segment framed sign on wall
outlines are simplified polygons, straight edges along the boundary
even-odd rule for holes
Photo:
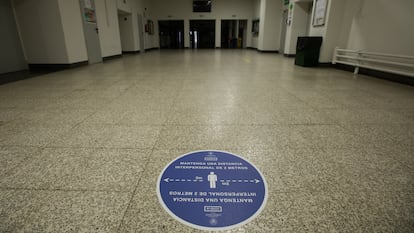
[[[254,37],[257,37],[259,33],[259,28],[260,20],[258,19],[254,19],[256,20],[252,20],[252,32]]]
[[[323,26],[325,23],[326,12],[327,8],[328,0],[316,0],[315,8],[313,18],[313,26]]]

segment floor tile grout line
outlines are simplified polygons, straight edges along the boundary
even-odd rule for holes
[[[150,154],[145,162],[144,168],[137,182],[131,195],[131,198],[119,222],[116,232],[120,232],[120,231],[126,215],[132,204],[132,203],[137,191],[142,178],[146,171],[147,171],[148,165],[150,163],[151,157],[156,149],[156,147],[158,143],[161,139],[162,133],[164,126],[163,126],[160,131],[156,141],[154,143]],[[178,97],[180,92],[179,90],[175,99],[174,99],[173,103],[174,105],[174,100],[175,102]],[[169,112],[170,110],[171,112],[172,107],[171,105]],[[164,120],[167,121],[168,119]],[[182,89],[181,87],[180,90]]]
[[[85,122],[100,110],[101,109],[95,109],[92,113],[88,114],[84,119],[76,124],[65,132],[61,134],[58,136],[56,137],[63,137],[83,123]],[[108,104],[112,103],[113,102],[118,98],[124,94],[125,93],[122,93],[115,98],[111,100]],[[45,147],[49,146],[53,141],[53,140],[51,141],[45,145],[43,146]],[[129,88],[128,88],[124,91],[126,92]],[[132,88],[131,86],[130,88]]]
[[[58,137],[62,137],[80,125],[93,115],[100,110],[94,110],[96,111],[92,111],[92,113],[88,114],[87,115],[85,118],[76,124],[75,124],[71,127],[65,132],[63,132],[54,138]],[[26,162],[30,160],[36,156],[37,155],[32,155],[34,156],[28,156],[12,169],[5,174],[6,175],[10,174],[15,170],[17,169]],[[53,138],[51,142],[50,140],[48,144],[38,146],[38,151],[36,152],[40,155],[46,150],[44,149],[49,147],[48,146],[52,143],[54,139]],[[115,98],[109,103],[112,103],[117,98]],[[3,146],[5,145],[0,145],[0,147]],[[73,93],[74,91],[70,92]],[[118,95],[121,96],[122,94]]]
[[[121,219],[120,219],[116,232],[119,232],[121,228],[124,221],[126,215],[132,204],[134,198],[138,189],[138,188],[143,176],[147,170],[148,166],[149,163],[151,158],[150,158],[155,150],[155,144],[158,142],[156,141],[148,156],[146,160],[142,171],[131,194],[131,196],[130,200],[129,200]]]
[[[294,96],[298,99],[305,103],[305,104],[313,110],[324,115],[325,117],[333,122],[334,122],[335,125],[337,125],[340,123],[337,120],[331,117],[327,114],[324,113],[324,112],[312,105],[308,102],[303,100],[293,93],[291,91],[287,90],[285,90],[289,93]]]
[[[44,149],[45,148],[39,147],[33,147],[36,148],[36,154],[34,155],[27,156],[21,161],[11,169],[3,174],[2,173],[3,178],[8,176],[14,172],[15,170],[19,169],[21,165],[22,165],[28,161],[43,153]],[[1,145],[0,148],[2,147]],[[14,145],[13,147],[15,147]]]
[[[129,193],[132,191],[130,190],[106,190],[86,189],[75,189],[55,188],[22,188],[4,187],[0,186],[0,190],[4,190],[27,191],[38,191],[57,192],[85,192],[104,193]]]
[[[152,150],[153,147],[95,147],[75,146],[47,146],[43,147],[37,147],[35,148],[46,149],[87,149],[108,150],[137,150],[139,151]],[[349,148],[366,148],[363,146],[326,146],[328,147],[320,146],[313,146],[315,147],[309,146],[277,146],[279,147],[296,149],[311,148],[309,149],[316,148],[334,149]],[[154,150],[155,149],[157,150],[174,149],[190,149],[195,147],[161,147],[155,146]],[[30,146],[10,145],[2,145],[4,146],[0,146],[0,148],[3,147],[28,147]],[[258,148],[261,150],[270,150],[271,146],[270,148]],[[245,149],[247,148],[233,147],[231,148],[234,149]],[[380,146],[376,146],[378,147],[371,147],[374,148],[380,148]]]
[[[345,125],[350,125],[350,124],[344,124],[338,123],[339,127],[343,129],[353,136],[354,137],[359,137],[359,135],[346,127]],[[393,157],[387,157],[394,161],[398,163],[402,166],[406,168],[411,169],[411,166],[404,162],[397,159]],[[367,155],[369,151],[366,147],[365,147],[361,146],[360,149],[364,151]],[[366,125],[384,125],[384,124],[358,124],[359,126]],[[395,144],[399,144],[398,143],[395,139],[391,138],[391,139]],[[391,135],[393,135],[387,131],[386,130],[386,134],[390,136]],[[383,149],[382,147],[378,145],[379,146],[375,146],[376,149],[382,148]],[[371,162],[367,159],[364,159],[365,162]],[[370,147],[371,150],[374,147]],[[378,171],[379,171],[377,167],[376,169]],[[352,124],[351,125],[355,125],[356,124]],[[393,125],[395,124],[390,124]],[[399,125],[401,124],[396,124]]]
[[[147,152],[152,154],[143,157],[142,156],[143,160],[142,162],[147,164],[148,163],[152,163],[156,164],[157,162],[152,158],[156,157],[157,158],[161,157],[156,155],[160,154],[162,154],[157,151],[157,147],[160,150],[166,150],[170,151],[170,149],[168,146],[163,148],[160,148],[156,146],[157,144],[157,142],[163,134],[162,134],[163,132],[165,136],[165,127],[169,127],[168,122],[163,121],[165,122],[161,125],[161,130],[157,129],[159,133],[158,136],[153,138],[156,139],[154,145],[151,146],[151,143],[150,143],[148,148],[146,148],[144,149],[149,151]],[[120,225],[124,220],[124,218],[126,218],[126,220],[128,224],[129,216],[127,212],[124,212],[124,213],[123,217],[122,214],[122,212],[126,205],[130,206],[129,205],[131,202],[128,202],[128,198],[132,190],[132,189],[126,195],[126,197],[123,202],[122,200],[122,205],[120,205],[121,209],[118,208],[117,214],[113,215],[116,217],[116,221],[113,222],[113,224],[112,228],[114,231],[117,230],[117,223],[119,220],[119,218],[122,216],[122,220],[121,219]],[[193,145],[197,146],[202,144],[200,143],[191,143],[194,141],[194,142],[198,142],[198,140],[190,140],[192,141],[184,141],[183,143],[179,144],[169,144],[172,146],[182,145],[189,146]],[[251,150],[244,148],[246,147],[242,147],[241,146],[240,151],[251,151],[252,155],[253,155],[258,152],[256,152],[257,145],[256,148],[251,148]],[[141,179],[145,179],[145,176],[139,176],[139,172],[138,174],[138,178],[136,175],[134,179],[138,179],[139,182],[138,185],[141,183],[141,184],[145,184],[147,182],[145,182]],[[279,151],[279,150],[276,146],[276,150],[274,146],[273,148],[269,148],[266,150],[272,150]],[[140,148],[136,148],[135,147],[131,148],[126,148],[128,149],[141,150],[144,150]],[[144,225],[138,225],[137,228],[133,229],[134,231],[140,230],[139,227],[140,227]],[[319,143],[318,144],[319,147],[324,148],[325,144]],[[110,149],[108,150],[115,149],[120,149],[118,148],[111,147],[107,148],[101,148],[104,149]],[[160,75],[161,80],[168,80],[166,79],[165,79],[164,75]],[[182,136],[182,132],[177,132],[177,134],[176,135],[180,137]],[[155,226],[156,228],[158,223],[158,227],[160,227],[161,226],[156,220],[154,228]],[[128,186],[131,188],[135,188],[133,186],[135,182],[131,182],[133,183]],[[93,143],[92,143],[88,145],[91,145],[93,149],[95,148],[94,145],[98,145]],[[97,111],[101,111],[105,106],[98,108]],[[128,66],[132,65],[134,60],[132,60],[132,61],[128,63]],[[143,168],[146,169],[147,174],[149,172],[151,168]],[[195,79],[196,81],[203,80],[204,80],[204,77],[203,77],[199,79]],[[237,127],[238,127],[242,124],[231,124]],[[142,194],[141,193],[140,189],[137,190],[138,194]],[[122,101],[120,101],[116,103],[122,105]],[[172,77],[176,76],[177,74],[177,72],[175,72]],[[262,144],[265,145],[270,145],[273,143],[265,143],[267,144]],[[237,140],[241,142],[243,142],[244,141],[242,137],[241,140]],[[151,186],[148,187],[152,187],[152,184],[154,182],[150,182],[149,185],[151,185]],[[206,143],[209,144],[217,144],[212,141],[210,141],[214,143]],[[97,78],[89,79],[92,80],[98,80]],[[240,143],[230,143],[230,144],[234,144],[236,145]],[[170,156],[173,157],[173,154],[169,153]],[[184,127],[188,125],[184,124],[182,126]],[[263,131],[262,130],[258,130],[259,133]],[[338,131],[341,131],[339,127],[338,126]],[[195,71],[193,75],[197,75]],[[360,89],[364,89],[362,85]],[[330,145],[334,144],[338,144],[336,143],[331,143]],[[132,210],[136,210],[136,208],[132,208]],[[152,144],[154,141],[155,140],[151,140]],[[400,158],[403,160],[403,157],[397,157]],[[339,143],[342,145],[344,145],[344,143]],[[135,207],[134,202],[132,206]],[[228,145],[229,143],[226,144],[222,144],[224,145]],[[242,143],[239,144],[241,145],[245,145]],[[120,231],[121,230],[123,229],[121,225],[121,227]],[[130,143],[126,143],[127,146]],[[161,230],[161,228],[157,228],[159,230]],[[92,84],[88,83],[89,86]],[[305,140],[308,141],[313,141],[311,140]],[[73,148],[78,148],[76,147],[70,147]],[[223,78],[228,78],[224,76]],[[285,88],[288,90],[289,90],[289,88]],[[164,144],[167,145],[168,145],[168,143]],[[100,71],[98,70],[94,69],[97,71]],[[209,81],[211,80],[207,80],[205,81]],[[293,81],[297,81],[297,80],[293,80]],[[270,80],[268,77],[267,80],[268,78],[270,82]],[[343,135],[345,134],[340,133]],[[123,64],[124,66],[126,65],[124,64]],[[156,71],[155,68],[154,71]],[[299,80],[299,81],[303,81],[301,80]],[[228,84],[231,85],[231,83]],[[324,85],[324,83],[321,84]],[[334,124],[337,125],[337,123]],[[315,135],[318,136],[318,134]],[[163,140],[163,138],[160,139]],[[145,172],[144,171],[140,171],[143,172]],[[133,199],[129,200],[131,201]],[[141,224],[143,223],[141,222],[140,222]],[[305,100],[307,99],[302,99]],[[325,127],[328,128],[330,127]],[[312,138],[314,137],[309,137]],[[121,144],[120,142],[119,145]],[[119,148],[122,149],[124,148]],[[127,217],[124,216],[126,215]],[[249,229],[251,228],[246,228]],[[1,191],[1,187],[0,189]]]

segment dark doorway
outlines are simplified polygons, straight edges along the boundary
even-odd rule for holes
[[[190,44],[191,48],[215,48],[215,20],[190,20]]]
[[[163,49],[180,49],[184,48],[184,21],[182,20],[167,20],[163,21],[158,21],[159,26],[159,30],[160,48]]]
[[[222,20],[221,23],[221,48],[245,48],[246,40],[247,24],[247,20]]]

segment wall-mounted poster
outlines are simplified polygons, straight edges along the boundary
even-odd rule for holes
[[[325,23],[326,10],[327,6],[328,0],[316,0],[316,3],[314,13],[313,22],[313,26],[323,26]]]

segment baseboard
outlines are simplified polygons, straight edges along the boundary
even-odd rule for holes
[[[256,50],[262,53],[279,53],[279,51],[277,50],[262,50],[258,49]]]
[[[50,73],[52,73],[59,70],[39,70],[35,71],[26,69],[27,70],[23,70],[5,73],[0,74],[0,85],[8,83],[14,82],[31,78]]]
[[[115,55],[107,56],[102,58],[104,62],[107,61],[120,58],[122,57],[122,54],[117,54],[119,55]]]
[[[414,86],[414,78],[407,76],[390,73],[381,71],[374,70],[366,68],[360,68],[359,70],[359,74],[367,75],[370,76],[382,79],[400,83],[409,85]],[[347,65],[343,64],[337,64],[339,63],[332,65],[332,67],[343,70],[351,72],[355,71],[354,70],[354,66]]]
[[[135,54],[140,53],[140,50],[137,50],[133,51],[122,51],[122,54]]]
[[[253,47],[251,47],[247,46],[246,49],[256,50],[257,51],[263,53],[277,53],[278,55],[279,51],[280,50],[263,50]]]
[[[81,61],[81,62],[65,64],[28,64],[30,72],[31,71],[55,71],[73,68],[84,66],[88,65],[88,61]]]
[[[328,62],[319,62],[318,67],[325,68],[331,68],[333,66],[332,63]]]
[[[216,49],[231,50],[240,50],[247,49],[247,47],[245,48],[228,48],[220,47],[216,47]]]
[[[17,81],[31,78],[50,73],[62,70],[74,68],[88,65],[88,61],[82,61],[80,62],[68,64],[28,64],[29,69],[12,72],[0,74],[0,84],[3,84]]]
[[[0,74],[0,85],[21,80],[27,79],[33,76],[29,70],[22,70],[18,71],[10,72]]]
[[[152,47],[154,48],[148,48],[144,50],[147,52],[153,50],[159,50],[159,47]]]
[[[297,55],[295,54],[282,54],[286,57],[295,57]]]

